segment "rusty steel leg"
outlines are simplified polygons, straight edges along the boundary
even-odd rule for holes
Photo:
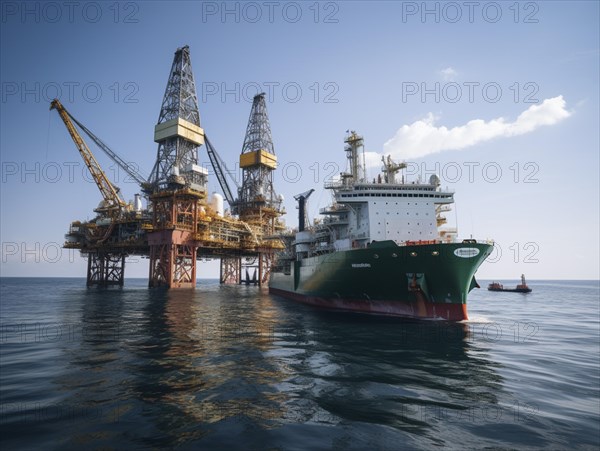
[[[220,263],[220,284],[241,284],[241,257],[222,257]]]
[[[119,253],[97,252],[90,252],[88,256],[87,286],[107,286],[114,285],[123,286],[124,282],[124,278],[125,260],[126,254]]]
[[[149,287],[166,286],[170,288],[194,288],[196,284],[196,257],[197,251],[189,232],[174,230],[165,230],[149,234],[150,254]]]
[[[264,252],[259,254],[259,285],[263,286],[268,284],[269,279],[274,258],[274,254],[269,252]]]

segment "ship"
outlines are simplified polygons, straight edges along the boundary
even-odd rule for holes
[[[497,282],[493,282],[487,286],[489,291],[504,292],[508,292],[529,293],[533,291],[527,284],[523,273],[521,276],[521,284],[518,284],[515,289],[505,288],[504,289],[503,285]]]
[[[347,170],[334,179],[326,182],[324,187],[332,192],[332,204],[318,211],[322,217],[307,227],[305,204],[313,189],[297,196],[299,215],[298,229],[281,237],[286,247],[277,255],[270,275],[269,290],[272,294],[327,309],[409,318],[460,321],[468,319],[467,300],[468,293],[479,286],[475,278],[476,271],[493,249],[493,242],[471,239],[458,240],[457,228],[442,227],[447,223],[444,213],[450,211],[454,200],[454,192],[441,186],[439,177],[433,173],[425,183],[420,178],[409,182],[405,176],[406,163],[395,163],[390,156],[382,157],[382,172],[372,181],[367,180],[363,137],[353,131],[346,134],[344,148],[348,164]]]

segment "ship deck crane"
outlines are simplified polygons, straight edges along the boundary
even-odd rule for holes
[[[397,172],[407,167],[406,163],[402,162],[403,163],[396,163],[392,160],[389,154],[386,159],[383,155],[382,157],[383,169],[385,176],[385,183],[395,184],[396,182],[395,176]],[[404,183],[404,177],[402,177],[402,183]]]
[[[106,215],[113,218],[119,215],[126,204],[120,197],[118,193],[119,189],[111,183],[102,169],[91,151],[78,132],[70,118],[70,115],[58,99],[54,99],[51,104],[50,109],[56,109],[64,123],[71,137],[75,143],[83,159],[91,174],[103,197],[102,205],[98,207],[95,211]]]

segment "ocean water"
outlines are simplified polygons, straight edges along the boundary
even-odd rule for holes
[[[144,280],[127,280],[124,288],[86,289],[84,279],[1,278],[0,305],[0,437],[2,449],[196,449],[367,450],[448,448],[453,449],[596,449],[600,444],[600,366],[599,281],[529,281],[533,294],[493,293],[483,289],[472,292],[469,304],[470,321],[460,325],[441,322],[415,322],[322,311],[277,297],[255,287],[221,286],[215,281],[203,280],[195,291],[148,289]]]

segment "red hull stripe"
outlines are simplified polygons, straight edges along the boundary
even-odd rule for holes
[[[269,292],[273,294],[311,305],[328,309],[332,309],[373,314],[411,318],[428,319],[442,319],[452,321],[460,321],[468,319],[466,304],[443,303],[433,303],[421,298],[416,301],[399,301],[365,300],[329,298],[309,296],[269,287]]]

